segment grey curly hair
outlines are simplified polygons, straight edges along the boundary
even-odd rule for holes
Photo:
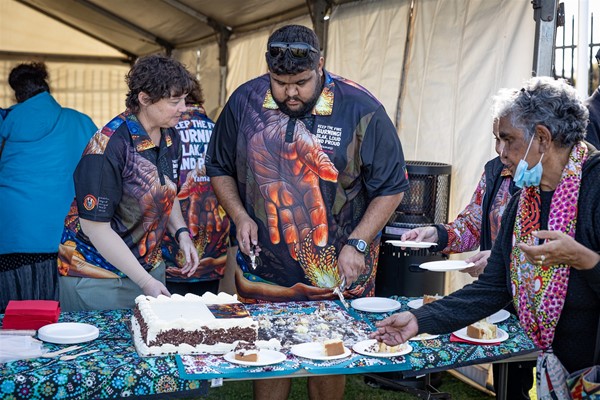
[[[560,147],[570,147],[584,139],[589,116],[589,112],[573,87],[562,79],[555,80],[549,77],[535,77],[528,80],[521,89],[501,89],[493,99],[492,114],[495,119],[506,117],[515,128],[522,130],[527,141],[533,136],[536,125],[544,125],[552,134],[553,141]]]

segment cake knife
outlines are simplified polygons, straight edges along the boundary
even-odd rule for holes
[[[334,288],[334,292],[339,298],[339,299],[346,311],[349,311],[349,306],[343,295],[343,290],[345,290],[346,285],[346,281],[345,276],[342,276],[340,285]]]
[[[256,262],[255,245],[251,246],[250,254],[251,266],[254,271],[257,267]]]

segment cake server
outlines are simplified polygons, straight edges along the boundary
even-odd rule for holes
[[[346,280],[344,276],[343,275],[341,281],[340,285],[335,288],[334,287],[334,292],[339,298],[339,299],[343,306],[346,310],[347,311],[349,310],[349,306],[347,302],[344,297],[343,292],[345,290],[346,284]]]
[[[78,345],[73,345],[75,346],[70,346],[66,348],[57,351],[45,353],[40,357],[47,358],[52,358],[71,351],[78,349],[82,347]]]
[[[99,351],[99,349],[94,349],[96,350],[91,350],[71,355],[65,355],[60,357],[59,359],[62,361],[69,361],[77,358],[81,356],[91,354]]]

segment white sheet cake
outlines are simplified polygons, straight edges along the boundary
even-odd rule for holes
[[[138,353],[144,356],[170,354],[198,354],[202,353],[223,354],[233,350],[238,340],[242,340],[254,343],[257,339],[258,323],[251,318],[242,303],[238,301],[236,296],[221,293],[217,296],[207,291],[202,297],[191,294],[181,296],[176,294],[171,297],[161,295],[156,298],[143,295],[137,297],[133,315],[131,319],[134,342]]]

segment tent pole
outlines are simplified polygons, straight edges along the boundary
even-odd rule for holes
[[[226,83],[228,71],[227,67],[228,59],[228,42],[230,38],[231,34],[231,30],[224,26],[216,26],[212,27],[218,32],[219,58],[220,72],[220,79],[219,102],[219,109],[222,109],[224,107],[227,96],[226,89]]]
[[[534,12],[534,19],[536,23],[532,76],[553,76],[554,53],[554,49],[557,21],[558,0],[532,0]]]
[[[321,47],[322,55],[326,57],[326,47],[328,19],[331,11],[331,5],[330,0],[307,0],[307,4],[313,25],[313,28],[319,40]]]

